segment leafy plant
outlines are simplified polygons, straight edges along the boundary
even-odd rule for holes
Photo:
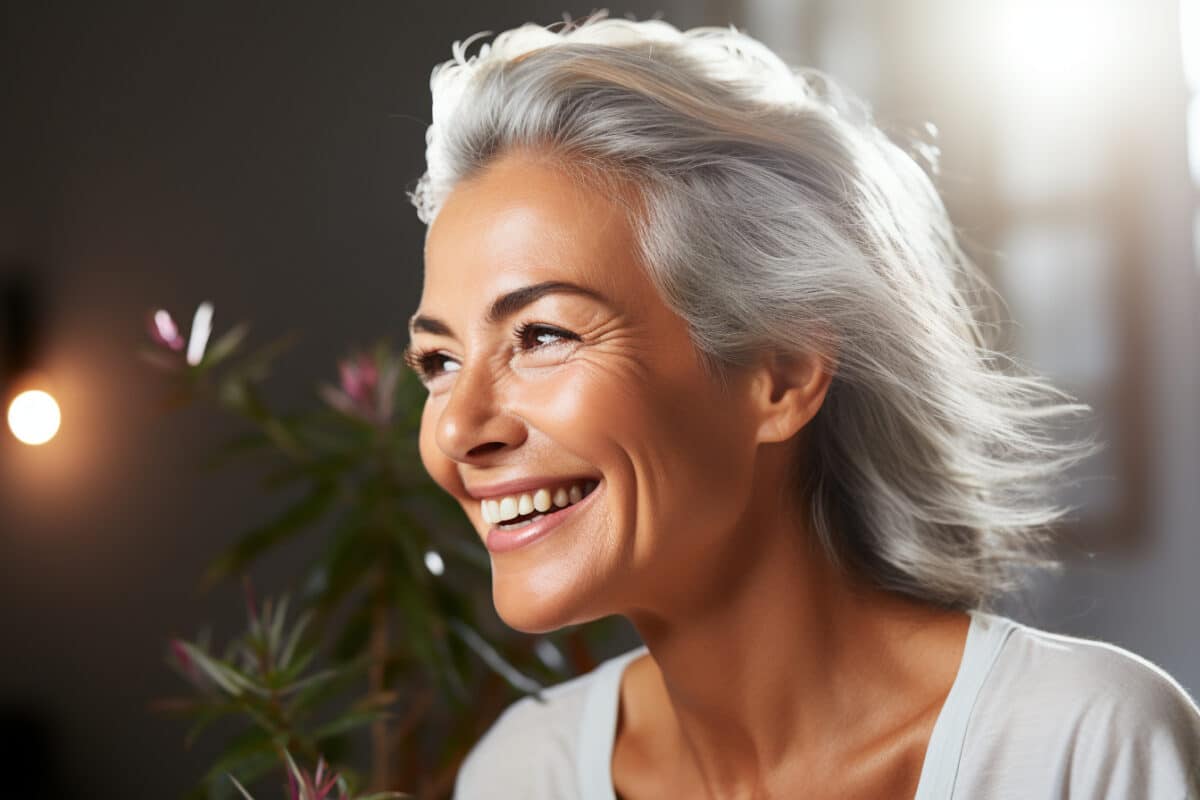
[[[167,375],[171,407],[202,401],[243,420],[244,429],[214,452],[207,465],[215,470],[245,458],[264,464],[263,490],[289,496],[279,514],[246,530],[211,563],[202,580],[206,586],[243,575],[269,555],[316,530],[322,545],[292,592],[301,611],[292,627],[286,626],[287,600],[265,605],[260,613],[248,599],[249,630],[216,659],[204,641],[174,641],[171,658],[196,690],[195,705],[177,702],[173,709],[194,712],[199,720],[188,741],[220,716],[240,718],[250,727],[235,737],[201,784],[211,797],[226,797],[225,770],[246,782],[288,763],[288,751],[314,761],[346,751],[345,735],[364,725],[370,733],[369,791],[415,786],[420,800],[448,797],[461,759],[498,713],[514,699],[594,666],[593,638],[607,636],[615,619],[542,637],[528,637],[505,627],[496,616],[490,598],[490,558],[455,502],[430,481],[420,462],[417,440],[425,390],[387,340],[338,363],[338,384],[318,387],[319,403],[303,411],[278,412],[267,399],[264,385],[277,358],[295,342],[291,336],[243,353],[249,327],[238,324],[209,345],[213,308],[207,302],[198,308],[186,343],[168,311],[153,311],[148,322],[154,345],[143,350],[143,357]],[[320,728],[314,710],[324,700],[347,706]],[[309,673],[319,644],[329,665]],[[340,775],[358,777],[348,765],[339,765]]]
[[[290,754],[285,753],[288,769],[288,800],[385,800],[385,798],[401,798],[410,796],[394,792],[386,792],[374,793],[368,796],[352,796],[344,778],[331,770],[326,774],[326,765],[323,759],[319,760],[315,772],[310,774],[300,769],[295,763]],[[255,800],[237,779],[230,778],[236,787],[246,800]],[[339,792],[336,796],[329,794],[335,789]]]

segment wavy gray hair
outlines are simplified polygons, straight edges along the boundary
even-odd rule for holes
[[[450,189],[511,149],[536,149],[555,155],[583,181],[615,176],[637,188],[643,212],[631,214],[645,266],[666,303],[689,323],[695,345],[719,375],[766,350],[822,352],[837,365],[830,389],[796,456],[796,496],[828,558],[886,588],[951,608],[982,607],[1000,593],[1018,587],[1029,566],[1057,567],[1048,556],[1049,526],[1067,511],[1053,504],[1049,486],[1095,445],[1055,440],[1052,421],[1087,410],[990,348],[983,313],[994,313],[994,294],[959,248],[943,205],[925,171],[826,79],[810,71],[793,71],[761,43],[733,29],[707,28],[680,31],[660,20],[636,22],[597,16],[558,31],[529,24],[503,33],[468,58],[471,39],[453,44],[453,58],[432,71],[433,121],[427,133],[427,169],[411,195],[421,220],[431,224]]]

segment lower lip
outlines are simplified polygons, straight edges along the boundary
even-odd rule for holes
[[[597,485],[588,495],[576,503],[548,514],[535,522],[530,523],[519,529],[508,530],[492,527],[486,536],[486,547],[492,553],[504,553],[524,547],[545,538],[573,515],[573,513],[586,506],[599,493],[601,486]]]

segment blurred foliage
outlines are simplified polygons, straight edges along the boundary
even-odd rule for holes
[[[312,762],[326,757],[350,792],[365,782],[369,791],[405,789],[421,800],[449,798],[461,759],[504,707],[514,700],[596,666],[595,647],[618,618],[537,638],[510,630],[498,618],[491,603],[490,558],[456,502],[431,481],[420,462],[417,439],[426,390],[387,340],[338,363],[338,385],[322,385],[309,409],[283,413],[269,403],[264,387],[278,358],[295,342],[288,336],[247,352],[248,325],[238,325],[208,345],[212,307],[204,303],[197,311],[187,343],[166,310],[153,312],[148,320],[153,343],[141,353],[168,380],[170,408],[201,403],[240,418],[242,430],[214,450],[206,466],[219,470],[249,459],[260,465],[262,491],[286,497],[279,513],[248,528],[213,559],[202,579],[205,586],[247,575],[253,566],[311,530],[321,537],[319,549],[292,590],[299,616],[288,626],[286,599],[256,608],[247,582],[249,628],[217,658],[206,639],[172,641],[168,659],[193,684],[193,696],[162,701],[160,708],[195,718],[188,742],[221,717],[241,721],[240,729],[228,735],[224,752],[190,797],[229,800],[235,787],[225,773],[246,784],[277,771],[289,776],[290,752]],[[370,731],[370,763],[364,776],[344,762],[352,751],[348,737],[364,726]]]

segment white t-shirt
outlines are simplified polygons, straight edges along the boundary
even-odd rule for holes
[[[953,685],[936,721],[926,753],[915,800],[1099,800],[1200,800],[1200,711],[1179,684],[1153,664],[1125,650],[1106,643],[1047,633],[997,615],[973,611],[963,657]],[[628,663],[647,651],[643,646],[606,661],[588,673],[543,691],[544,704],[529,696],[511,704],[470,752],[457,777],[454,800],[516,799],[525,800],[615,800],[611,768],[622,672]]]

